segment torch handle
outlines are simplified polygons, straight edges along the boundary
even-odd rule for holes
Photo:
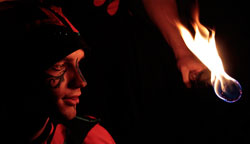
[[[204,70],[200,72],[192,71],[189,73],[189,77],[191,84],[193,88],[204,88],[212,85],[211,82],[211,72],[207,69]]]

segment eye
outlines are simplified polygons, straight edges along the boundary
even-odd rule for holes
[[[57,63],[51,67],[52,70],[57,71],[61,71],[66,69],[66,64],[63,62],[59,62]]]

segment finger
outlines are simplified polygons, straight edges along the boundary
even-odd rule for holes
[[[191,88],[191,85],[189,77],[189,69],[186,67],[182,67],[181,69],[182,77],[183,81],[187,88]]]
[[[94,0],[93,2],[94,6],[98,7],[103,5],[104,4],[106,0]]]
[[[115,0],[113,1],[108,5],[107,10],[108,14],[112,16],[115,15],[118,10],[119,6],[119,1],[121,0]]]

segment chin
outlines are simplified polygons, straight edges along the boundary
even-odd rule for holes
[[[63,118],[64,116],[66,120],[71,120],[75,118],[76,116],[76,112],[77,114],[76,109],[76,108],[72,106],[73,107],[68,108],[61,114],[63,114]]]
[[[77,113],[76,109],[76,105],[72,106],[64,105],[60,105],[58,111],[59,109],[59,117],[60,117],[64,120],[71,120],[75,118]]]
[[[69,104],[64,101],[61,99],[56,102],[57,115],[59,119],[63,121],[65,120],[68,121],[66,120],[71,120],[75,118],[77,113],[77,112],[76,108],[77,104]]]

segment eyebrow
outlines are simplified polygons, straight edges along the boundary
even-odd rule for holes
[[[63,58],[65,59],[61,59],[68,62],[73,61],[75,61],[75,56],[74,58],[69,57],[71,58],[68,57]],[[76,57],[76,60],[77,58],[79,62],[80,61],[86,56],[81,56],[83,57]]]

